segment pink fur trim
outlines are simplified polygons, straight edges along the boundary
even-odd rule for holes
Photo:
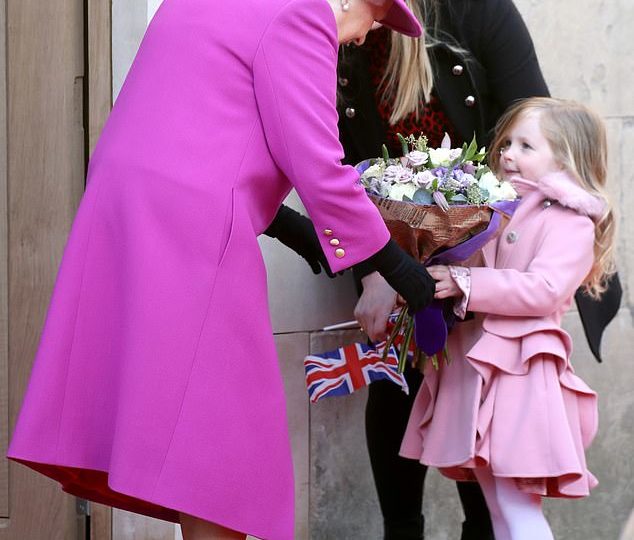
[[[547,197],[583,215],[587,215],[594,220],[601,218],[604,212],[605,206],[602,200],[591,194],[586,191],[566,172],[557,172],[546,175],[537,182],[537,188]]]

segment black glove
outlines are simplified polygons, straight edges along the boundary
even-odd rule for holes
[[[287,206],[282,205],[278,211],[273,221],[264,232],[267,236],[275,238],[294,251],[306,260],[314,273],[319,274],[323,268],[330,279],[335,277],[329,266],[325,255],[322,249],[311,220]]]
[[[431,303],[435,290],[435,281],[429,274],[424,266],[416,261],[398,246],[394,240],[390,239],[386,245],[378,252],[367,260],[405,300],[408,304],[410,313],[415,313]]]

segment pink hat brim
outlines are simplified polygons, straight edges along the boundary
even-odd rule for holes
[[[423,31],[422,26],[418,20],[406,4],[404,0],[393,0],[392,6],[384,18],[379,21],[382,25],[405,35],[412,37],[417,37],[421,36]]]

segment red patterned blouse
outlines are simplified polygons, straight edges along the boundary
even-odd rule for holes
[[[449,133],[452,143],[452,147],[457,147],[463,143],[446,114],[439,100],[433,92],[429,102],[425,103],[421,114],[417,118],[415,113],[411,113],[394,125],[389,125],[389,118],[392,112],[392,103],[381,99],[382,90],[379,86],[387,65],[389,50],[389,29],[382,28],[369,32],[364,47],[368,50],[370,77],[375,90],[375,97],[379,113],[383,121],[386,133],[388,150],[392,156],[400,156],[402,152],[396,133],[407,135],[411,134],[418,135],[422,133],[426,135],[429,147],[439,147],[445,132]]]

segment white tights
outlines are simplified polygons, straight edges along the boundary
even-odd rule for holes
[[[541,496],[520,491],[512,478],[494,477],[489,468],[480,467],[473,470],[481,487],[490,512],[494,533],[496,540],[553,540],[553,535],[549,525],[542,511]]]

